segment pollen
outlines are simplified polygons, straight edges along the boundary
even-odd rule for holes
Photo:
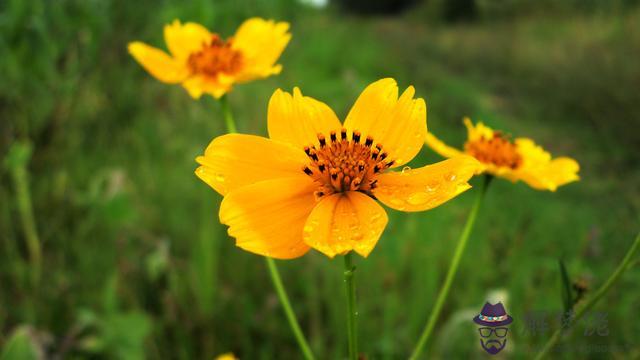
[[[483,163],[493,164],[499,167],[508,167],[512,169],[518,168],[522,164],[522,159],[520,155],[517,151],[516,145],[502,133],[495,131],[492,138],[481,137],[478,139],[465,143],[465,151]]]
[[[314,194],[317,199],[336,193],[351,191],[358,191],[366,194],[374,198],[373,191],[377,185],[376,177],[382,172],[392,166],[394,161],[388,159],[388,155],[381,144],[375,143],[373,138],[369,136],[364,139],[359,131],[353,131],[349,140],[347,130],[343,128],[339,133],[331,130],[328,140],[324,134],[317,134],[319,146],[311,145],[303,148],[309,158],[310,163],[302,169],[305,174],[309,176],[318,184],[319,188]]]
[[[214,34],[208,44],[204,43],[200,51],[195,52],[190,55],[188,59],[188,65],[192,72],[196,74],[202,74],[209,77],[216,77],[219,73],[229,74],[233,74],[239,71],[242,66],[242,54],[232,48],[232,40],[222,40],[219,36]]]

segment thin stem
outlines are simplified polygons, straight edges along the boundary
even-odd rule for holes
[[[356,304],[355,275],[354,277],[355,268],[352,261],[352,253],[350,252],[344,256],[344,279],[346,291],[348,312],[347,317],[348,342],[349,348],[349,360],[357,360],[358,356],[357,331],[357,318],[358,314]]]
[[[22,228],[25,238],[31,266],[31,274],[34,287],[37,287],[40,279],[42,256],[41,245],[37,230],[29,185],[29,174],[27,169],[27,165],[30,159],[32,151],[31,145],[27,143],[16,142],[10,149],[5,161],[9,169],[12,176],[15,188],[16,200]]]
[[[273,284],[275,288],[290,326],[300,347],[305,359],[309,360],[313,360],[314,358],[310,348],[300,328],[283,285],[279,272],[273,259],[269,257],[265,257],[267,266],[269,270]]]
[[[614,272],[600,288],[586,301],[577,307],[577,308],[571,322],[568,326],[570,326],[578,321],[603,297],[618,280],[623,273],[632,265],[632,261],[637,252],[640,248],[640,232],[635,238],[634,242],[617,268]],[[535,359],[542,359],[548,356],[549,353],[560,340],[563,334],[567,329],[567,325],[566,327],[557,329],[552,336],[547,342]]]
[[[227,129],[228,134],[229,133],[236,133],[237,131],[233,115],[230,108],[227,97],[227,95],[223,95],[219,100]]]
[[[300,347],[305,359],[309,360],[313,360],[314,358],[310,348],[301,330],[292,308],[287,294],[284,287],[275,261],[269,257],[265,257],[266,264],[269,270],[270,276],[273,284],[283,308],[289,324],[293,332],[297,342]],[[236,133],[237,130],[232,112],[226,95],[223,95],[219,100],[226,125],[228,133]]]
[[[410,359],[413,360],[417,359],[430,337],[441,312],[448,295],[459,266],[461,258],[464,253],[468,240],[474,225],[486,192],[492,178],[492,175],[485,175],[482,186],[476,197],[475,201],[457,245],[443,285],[439,293],[434,307],[420,337],[418,342],[411,355]]]

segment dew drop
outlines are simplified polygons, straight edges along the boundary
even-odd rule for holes
[[[447,173],[449,174],[445,175],[445,180],[450,181],[452,181],[456,180],[457,176],[453,173]]]
[[[430,197],[428,193],[424,192],[415,192],[417,193],[410,194],[407,199],[407,202],[412,205],[421,205],[429,201]]]
[[[411,170],[411,167],[407,166],[405,166],[401,171],[402,174],[405,174],[406,172]]]
[[[310,224],[309,225],[305,225],[303,229],[303,231],[305,234],[309,234],[314,231],[314,226]]]
[[[215,175],[215,180],[218,182],[224,182],[225,180],[225,179],[224,175],[219,173]]]

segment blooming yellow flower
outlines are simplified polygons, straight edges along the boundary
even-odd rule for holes
[[[484,171],[490,174],[508,179],[514,182],[522,180],[534,189],[554,191],[560,186],[578,180],[579,165],[574,159],[563,157],[552,159],[551,155],[529,138],[517,138],[512,141],[500,131],[493,130],[479,121],[475,126],[469,118],[465,118],[464,123],[467,128],[468,136],[463,151],[448,146],[431,134],[427,135],[426,142],[430,147],[444,157],[453,157],[465,154],[473,156],[484,165]]]
[[[220,355],[219,355],[214,359],[217,360],[238,360],[238,358],[232,353],[225,353]]]
[[[427,132],[425,103],[423,99],[414,99],[414,88],[409,86],[398,99],[398,88],[394,79],[382,79],[368,86],[355,103],[343,125],[329,107],[321,102],[302,95],[297,87],[292,94],[276,89],[270,100],[268,110],[268,130],[270,139],[252,135],[231,134],[214,138],[203,155],[195,159],[200,165],[195,174],[224,196],[220,209],[220,221],[229,226],[228,233],[235,238],[237,246],[254,253],[275,258],[294,258],[304,255],[311,247],[330,257],[353,250],[365,257],[371,252],[387,224],[387,214],[374,198],[394,209],[406,211],[421,211],[436,207],[471,187],[466,181],[479,170],[480,163],[471,157],[462,156],[412,170],[406,167],[400,172],[386,171],[407,164],[423,147]]]
[[[233,84],[242,83],[280,73],[282,66],[275,64],[291,38],[288,23],[256,18],[252,18],[245,21],[231,38],[224,40],[217,34],[211,33],[201,25],[190,22],[182,24],[177,20],[164,27],[164,37],[171,56],[161,50],[137,41],[128,45],[129,52],[148,72],[162,82],[173,84],[181,83],[193,98],[199,98],[204,92],[218,98],[231,90]]]

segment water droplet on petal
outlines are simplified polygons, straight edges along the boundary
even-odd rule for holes
[[[423,192],[415,192],[417,193],[410,194],[408,198],[407,197],[407,202],[412,205],[421,205],[429,201],[430,197],[429,193]]]
[[[215,176],[215,180],[218,182],[224,182],[225,180],[225,178],[223,174],[216,174]]]
[[[445,180],[450,181],[455,181],[457,177],[453,172],[446,174],[445,176]]]
[[[411,167],[407,166],[403,167],[403,168],[401,172],[403,174],[407,173],[406,172],[411,170]]]

